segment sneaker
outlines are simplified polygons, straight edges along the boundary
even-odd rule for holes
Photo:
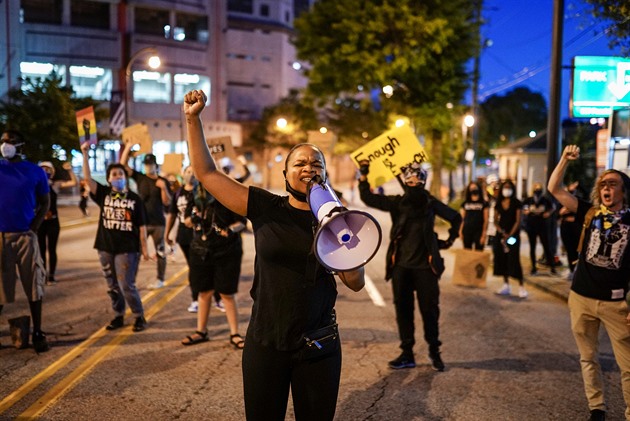
[[[508,284],[504,284],[504,286],[500,289],[496,291],[496,294],[501,295],[509,295],[511,294],[511,290],[509,285]]]
[[[528,297],[528,293],[524,287],[519,287],[519,292],[518,296],[523,299]]]
[[[160,289],[164,287],[165,285],[164,281],[160,279],[157,279],[155,283],[150,286],[149,289]]]
[[[122,316],[116,316],[106,327],[107,330],[115,330],[123,327],[124,325],[124,317]]]
[[[590,411],[590,416],[589,421],[605,421],[605,416],[606,412],[602,410],[598,409],[595,409]]]
[[[53,276],[49,276],[46,281],[46,285],[50,286],[51,285],[56,285],[58,283]]]
[[[389,362],[388,365],[390,368],[394,369],[415,368],[416,366],[415,362],[413,358],[413,357],[408,356],[403,353],[397,358]]]
[[[197,313],[198,311],[198,302],[196,301],[192,301],[190,305],[188,306],[187,311],[191,313]]]
[[[141,316],[136,318],[133,326],[133,330],[134,332],[138,332],[143,331],[146,327],[147,322],[143,316]]]
[[[532,269],[530,273],[530,276],[537,276],[538,274],[538,273],[537,269]]]
[[[46,335],[41,331],[37,331],[33,332],[32,337],[33,346],[36,352],[39,353],[45,352],[49,350],[50,348],[46,338]]]
[[[444,372],[445,366],[441,358],[440,353],[439,351],[436,352],[430,352],[429,354],[429,358],[431,362],[433,370],[440,372]]]
[[[222,301],[223,300],[215,300],[215,308],[216,308],[220,311],[224,313],[226,312],[224,305]]]

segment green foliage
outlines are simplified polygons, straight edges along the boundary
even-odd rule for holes
[[[494,95],[487,98],[480,106],[479,133],[479,143],[478,154],[481,158],[490,156],[489,150],[526,136],[531,130],[540,131],[546,128],[547,122],[547,107],[546,102],[542,94],[530,91],[527,87],[517,87],[503,95]]]
[[[34,162],[45,160],[53,160],[57,156],[53,149],[63,149],[68,157],[71,149],[79,149],[78,135],[75,114],[76,110],[96,104],[91,98],[73,98],[73,92],[71,87],[62,86],[62,78],[54,74],[44,79],[32,79],[28,78],[24,80],[25,90],[20,87],[11,89],[8,94],[8,99],[0,102],[0,130],[7,128],[18,130],[23,134],[26,140],[23,151],[28,159]]]
[[[610,24],[606,30],[606,34],[609,40],[609,46],[612,48],[620,47],[622,55],[626,56],[630,51],[630,3],[626,0],[586,0],[586,2],[592,6],[591,13],[594,17],[601,19]]]

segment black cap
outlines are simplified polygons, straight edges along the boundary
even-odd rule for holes
[[[144,156],[143,163],[144,164],[157,164],[156,157],[154,154],[147,154]]]

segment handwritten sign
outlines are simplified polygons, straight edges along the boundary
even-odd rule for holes
[[[358,168],[361,161],[366,160],[370,162],[370,171],[368,175],[368,180],[371,186],[377,187],[394,178],[401,172],[400,168],[410,164],[413,162],[422,163],[426,162],[430,159],[417,137],[407,125],[385,132],[351,154],[352,160]]]
[[[94,146],[97,142],[97,132],[96,121],[93,106],[92,106],[76,111],[76,118],[79,140],[80,144],[87,142]]]
[[[125,128],[122,132],[122,139],[125,144],[129,143],[136,144],[140,146],[139,150],[136,152],[139,154],[148,153],[152,153],[152,147],[153,143],[147,126],[143,124],[139,123]]]

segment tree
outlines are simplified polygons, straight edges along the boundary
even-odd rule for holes
[[[517,87],[501,95],[494,95],[487,98],[480,106],[478,157],[490,157],[490,149],[500,146],[525,136],[532,130],[537,131],[545,129],[547,124],[547,107],[546,102],[542,94],[532,91],[525,87]]]
[[[24,152],[29,160],[36,162],[43,160],[52,160],[57,157],[59,150],[63,150],[68,157],[70,150],[79,148],[75,111],[96,104],[91,98],[74,98],[72,87],[62,86],[62,80],[60,76],[53,74],[45,79],[24,79],[24,87],[12,88],[8,93],[8,99],[0,102],[0,130],[8,128],[20,131],[28,141],[24,146]]]
[[[473,2],[462,0],[443,1],[439,0],[418,1],[319,0],[308,13],[304,13],[294,22],[298,33],[295,42],[299,59],[308,61],[311,67],[305,72],[309,78],[308,91],[323,103],[330,103],[340,96],[358,96],[390,84],[394,90],[393,95],[383,101],[392,102],[390,110],[410,117],[418,134],[426,134],[434,170],[439,175],[442,165],[442,144],[444,136],[451,128],[451,120],[446,112],[446,103],[460,103],[468,84],[467,63],[473,55],[478,38],[478,28],[473,19]],[[440,178],[435,176],[432,191],[440,191]]]
[[[609,39],[609,45],[611,48],[620,47],[622,55],[627,55],[630,51],[630,3],[626,0],[586,0],[586,2],[592,6],[591,13],[594,17],[605,21],[610,24],[606,30],[606,34]]]

